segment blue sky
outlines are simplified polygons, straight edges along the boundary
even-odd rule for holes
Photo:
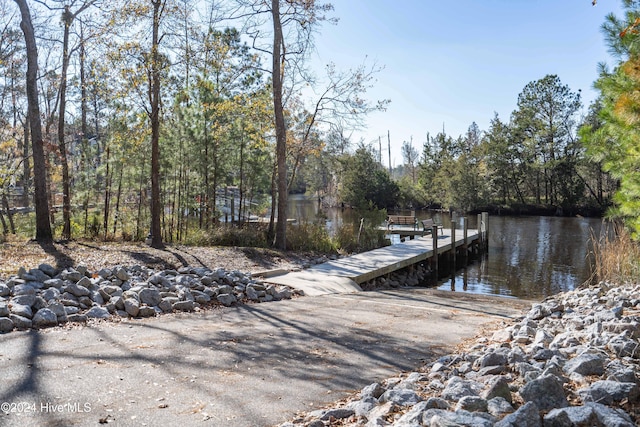
[[[319,69],[329,62],[334,62],[339,70],[352,68],[366,60],[368,64],[374,61],[385,67],[377,76],[375,87],[368,92],[368,99],[391,99],[387,112],[374,113],[369,117],[366,131],[353,134],[352,139],[355,143],[362,138],[367,144],[390,132],[392,145],[392,164],[402,164],[400,145],[413,137],[413,144],[420,149],[428,131],[433,136],[444,128],[447,133],[455,137],[466,132],[470,124],[475,121],[482,130],[487,130],[495,112],[506,122],[516,106],[518,96],[527,83],[543,78],[546,74],[555,74],[574,91],[582,90],[584,111],[597,94],[591,87],[598,75],[597,64],[601,62],[613,64],[600,29],[606,15],[611,12],[622,16],[621,2],[617,0],[599,0],[595,7],[587,0],[332,0],[335,10],[333,15],[339,19],[338,25],[324,24],[315,39],[317,52],[312,56],[313,65]]]

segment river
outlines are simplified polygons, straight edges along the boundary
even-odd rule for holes
[[[439,289],[531,299],[539,299],[561,292],[573,289],[590,278],[589,254],[592,250],[591,237],[599,235],[602,225],[602,219],[575,217],[555,217],[521,216],[517,217],[491,216],[489,220],[489,251],[480,259],[473,262],[466,268],[457,271],[455,277],[440,281]],[[289,218],[295,218],[299,221],[312,221],[320,216],[326,218],[327,225],[331,230],[345,221],[353,221],[356,215],[352,210],[330,209],[320,209],[316,199],[293,196],[289,204]],[[419,211],[415,214],[421,219],[433,217],[448,227],[451,221],[447,213]],[[476,216],[469,216],[469,228],[476,228]],[[409,212],[397,212],[404,215]]]

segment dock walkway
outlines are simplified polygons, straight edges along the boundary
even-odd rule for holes
[[[422,262],[434,256],[434,238],[429,235],[393,245],[354,255],[320,264],[298,272],[292,272],[277,276],[265,278],[266,282],[276,284],[285,285],[304,291],[306,295],[319,295],[331,293],[353,292],[362,291],[359,285],[377,277],[383,276],[414,264]],[[452,247],[459,248],[465,245],[463,230],[455,230],[455,244],[452,243],[452,229],[443,229],[437,237],[437,254],[440,255],[451,251]],[[480,236],[478,230],[468,229],[467,234],[467,247],[479,241]]]

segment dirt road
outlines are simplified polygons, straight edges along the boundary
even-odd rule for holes
[[[412,289],[309,297],[272,303],[246,305],[191,314],[169,315],[154,318],[102,323],[69,329],[58,328],[0,335],[0,426],[87,426],[107,423],[119,426],[270,426],[291,419],[296,412],[313,410],[343,397],[370,383],[419,366],[422,362],[447,352],[463,339],[474,336],[483,324],[520,314],[528,302],[427,289]]]

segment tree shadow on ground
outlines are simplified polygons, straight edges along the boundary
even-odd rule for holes
[[[277,250],[266,248],[243,247],[241,250],[246,257],[261,268],[276,268],[282,263],[283,259],[287,259],[291,262],[300,266],[301,266],[311,258],[310,254],[290,252],[286,254],[286,256]]]
[[[442,309],[447,309],[479,314],[506,319],[511,319],[520,315],[513,312],[529,308],[531,302],[505,298],[497,296],[491,296],[469,293],[449,291],[443,291],[431,288],[429,293],[421,293],[411,292],[417,288],[401,288],[393,290],[378,290],[373,292],[385,297],[386,302],[394,300],[414,301],[421,303],[427,303]],[[429,296],[434,294],[448,298],[448,302],[445,302],[444,298],[435,299]],[[498,308],[502,306],[511,306],[513,310],[504,311]],[[356,293],[355,298],[360,297]]]
[[[55,268],[62,269],[75,266],[75,260],[71,257],[65,253],[61,252],[56,246],[56,243],[50,242],[37,242],[40,247],[48,254],[54,257],[56,264]],[[57,244],[64,245],[64,243],[57,243]]]
[[[354,392],[364,386],[402,371],[414,370],[425,360],[445,353],[436,343],[402,338],[394,328],[371,328],[357,322],[345,323],[345,319],[332,311],[319,322],[312,316],[300,316],[298,310],[273,311],[269,304],[238,305],[235,309],[213,310],[202,313],[169,315],[165,318],[88,326],[65,337],[65,344],[60,341],[62,331],[35,331],[16,338],[12,347],[22,349],[6,363],[8,372],[22,370],[23,376],[17,382],[0,384],[0,401],[33,400],[39,401],[51,396],[80,396],[95,404],[95,414],[61,414],[60,424],[82,425],[84,421],[94,421],[108,410],[121,422],[134,415],[141,424],[159,412],[154,384],[167,384],[167,402],[180,417],[168,419],[167,423],[201,421],[202,416],[188,410],[191,402],[215,402],[216,416],[239,415],[246,424],[225,423],[224,425],[265,425],[265,413],[276,410],[279,417],[290,418],[310,401],[316,405],[325,405]],[[351,311],[355,319],[365,318],[369,313],[362,308]],[[128,402],[135,395],[137,408],[127,408]],[[0,336],[0,344],[5,344],[9,336]],[[42,419],[51,420],[44,414],[38,414]],[[76,378],[91,380],[79,383]]]

